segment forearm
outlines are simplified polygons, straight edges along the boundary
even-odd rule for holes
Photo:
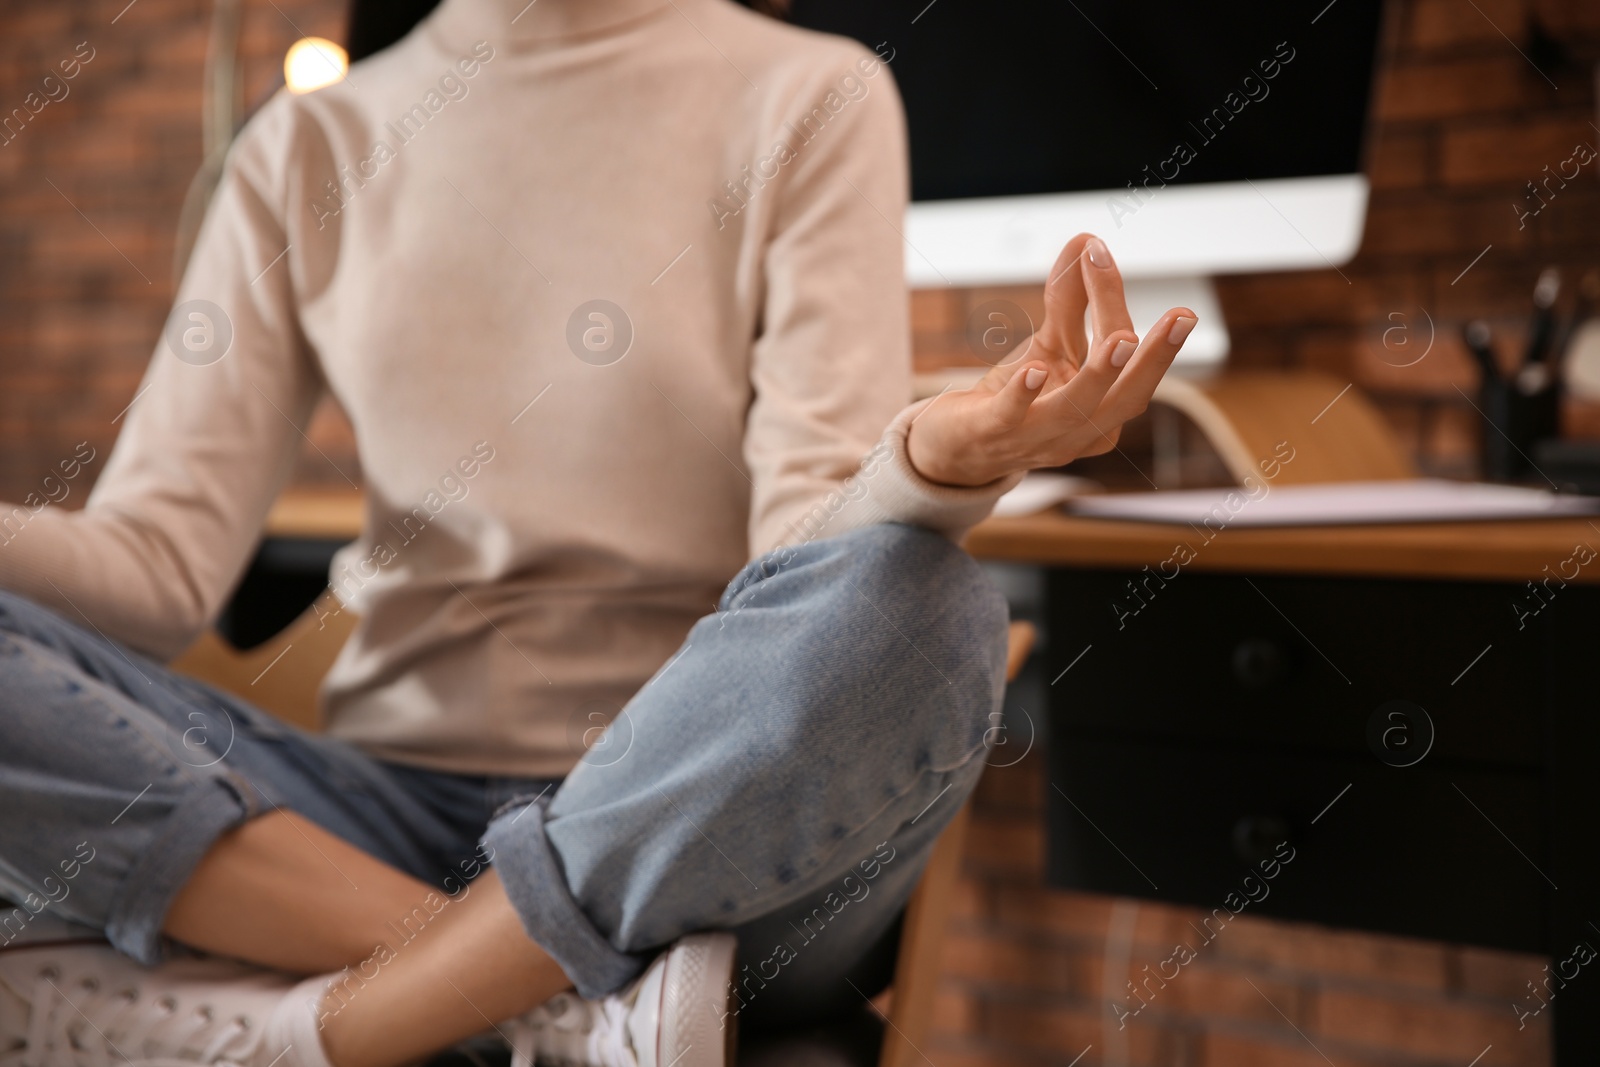
[[[828,488],[815,487],[785,507],[776,507],[755,535],[756,549],[795,545],[837,535],[864,526],[892,522],[923,527],[959,540],[969,529],[988,516],[998,498],[1020,480],[1021,474],[970,487],[943,485],[927,479],[913,465],[908,450],[908,436],[915,421],[930,402],[924,401],[906,407],[892,422],[852,474]]]
[[[207,621],[209,605],[183,561],[180,548],[124,519],[97,511],[70,512],[55,505],[38,508],[0,503],[0,587],[47,607],[74,622],[157,657],[167,658],[187,647]]]

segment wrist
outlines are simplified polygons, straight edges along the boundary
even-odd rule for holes
[[[907,459],[916,475],[931,483],[952,488],[974,488],[988,484],[1000,476],[971,461],[975,457],[964,455],[961,450],[945,448],[938,432],[918,431],[918,421],[914,420],[907,428],[905,444]]]

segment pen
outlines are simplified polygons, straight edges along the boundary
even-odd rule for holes
[[[1561,290],[1561,273],[1557,267],[1547,267],[1540,274],[1535,287],[1533,297],[1535,310],[1531,321],[1527,349],[1523,365],[1528,366],[1544,361],[1549,353],[1555,319],[1554,306]]]
[[[1483,319],[1474,319],[1466,324],[1463,330],[1463,340],[1467,348],[1479,365],[1485,382],[1497,381],[1501,378],[1491,346],[1491,329]]]

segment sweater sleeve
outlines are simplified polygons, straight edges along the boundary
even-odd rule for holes
[[[874,523],[901,522],[924,526],[957,538],[984,517],[1016,477],[973,488],[943,486],[926,480],[910,465],[906,449],[907,432],[922,405],[906,406],[912,394],[903,226],[908,194],[907,149],[902,107],[888,67],[864,48],[842,47],[836,62],[791,96],[776,124],[777,198],[764,260],[765,289],[761,330],[752,352],[754,398],[746,426],[744,456],[754,484],[750,530],[752,554],[822,538]]]
[[[118,439],[83,509],[72,511],[30,497],[20,505],[0,504],[0,584],[135,649],[165,658],[177,654],[212,620],[241,574],[272,502],[288,476],[322,383],[297,326],[293,263],[278,180],[290,121],[280,100],[268,105],[241,137],[229,159],[163,333],[133,401],[123,415]]]

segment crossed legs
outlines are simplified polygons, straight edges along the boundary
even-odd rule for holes
[[[359,966],[381,952],[387,958],[382,981],[363,986],[361,993],[322,1015],[324,1050],[335,1067],[392,1067],[485,1030],[495,1023],[527,1011],[572,985],[558,966],[524,931],[493,870],[476,880],[460,900],[402,946],[394,925],[437,891],[292,813],[279,811],[255,819],[219,838],[175,899],[163,927],[168,936],[196,948],[300,974],[330,973]]]
[[[28,689],[0,718],[19,776],[0,775],[0,806],[13,802],[58,830],[22,840],[0,831],[0,891],[27,891],[64,843],[83,833],[106,846],[62,911],[103,928],[122,951],[154,963],[162,934],[202,949],[299,973],[338,971],[388,950],[381,978],[324,1016],[323,1045],[336,1067],[394,1067],[490,1027],[573,985],[589,997],[620,987],[661,947],[696,929],[733,929],[747,963],[736,997],[762,997],[755,1010],[838,1001],[849,966],[897,914],[934,839],[977,780],[1003,673],[1005,607],[969,559],[936,534],[885,525],[757,560],[730,585],[717,614],[698,622],[681,652],[622,712],[605,760],[583,760],[552,798],[502,811],[483,837],[494,863],[415,937],[395,945],[396,921],[437,891],[447,835],[399,784],[327,738],[304,737],[221,695],[160,671],[16,598],[0,598],[0,678]],[[172,740],[197,703],[227,719],[229,747],[213,763],[189,758]],[[352,807],[312,801],[355,778],[378,803]],[[70,755],[49,732],[67,722],[90,744]],[[45,707],[53,722],[25,716],[24,707]],[[97,828],[120,807],[115,834]]]

